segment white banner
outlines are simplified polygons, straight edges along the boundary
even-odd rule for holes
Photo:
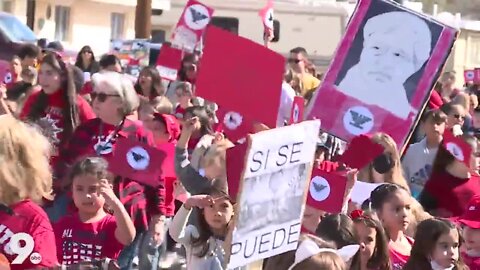
[[[229,265],[229,269],[246,265],[252,262],[277,255],[296,248],[300,233],[301,222],[304,208],[305,194],[311,172],[314,155],[320,127],[320,121],[315,120],[266,131],[252,135],[246,163],[243,181],[238,199],[240,207],[233,232]]]

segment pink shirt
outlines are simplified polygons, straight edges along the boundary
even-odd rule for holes
[[[466,254],[467,253],[462,253],[462,257],[465,263],[469,268],[471,270],[480,270],[480,257],[472,257]]]
[[[407,262],[410,256],[411,255],[406,255],[402,254],[397,251],[390,245],[389,246],[389,254],[392,266],[392,270],[402,270],[404,266]],[[410,245],[413,246],[414,240],[411,238],[406,236],[407,239]]]
[[[29,269],[37,267],[51,267],[57,264],[56,248],[53,244],[55,240],[55,236],[53,232],[52,226],[46,214],[41,207],[29,200],[25,200],[10,207],[15,212],[11,215],[4,212],[0,212],[0,251],[11,263],[16,259],[18,264],[11,264],[11,270],[22,269]],[[33,239],[33,248],[26,258],[22,259],[11,251],[8,244],[11,242],[11,237],[18,233],[26,233],[28,238]]]
[[[124,246],[116,240],[115,231],[117,226],[114,216],[110,215],[105,216],[102,220],[94,223],[82,223],[77,213],[63,218],[54,226],[56,239],[57,255],[60,263],[67,265],[75,264],[82,261],[94,261],[106,258],[117,259],[120,252]]]

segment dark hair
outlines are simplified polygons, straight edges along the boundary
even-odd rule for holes
[[[352,219],[348,216],[343,214],[331,214],[323,217],[317,228],[315,232],[316,236],[317,236],[325,240],[334,242],[338,249],[348,245],[352,245],[357,244],[357,237],[356,233]],[[359,251],[352,259],[351,269],[360,269],[360,262]]]
[[[33,44],[26,44],[24,45],[23,45],[17,55],[23,60],[24,59],[27,57],[32,58],[37,58],[40,52],[40,48]]]
[[[332,241],[336,244],[337,248],[341,248],[347,245],[356,244],[356,239],[357,239],[353,222],[349,216],[342,214],[331,214],[323,217],[317,228],[315,233],[319,237],[328,241]]]
[[[369,228],[375,229],[376,235],[376,239],[374,252],[372,256],[367,263],[367,268],[369,269],[386,270],[390,270],[391,268],[388,245],[388,239],[385,231],[383,227],[380,222],[374,219],[370,216],[366,214],[361,216],[354,219],[353,222],[356,224],[363,224]]]
[[[37,40],[37,46],[42,49],[46,48],[48,43],[47,39],[45,38],[41,38]]]
[[[370,201],[372,209],[377,211],[381,210],[384,204],[390,199],[393,194],[401,190],[402,190],[406,191],[407,190],[403,187],[399,185],[390,183],[384,183],[377,187],[371,192],[370,197]]]
[[[439,109],[433,109],[425,112],[422,116],[421,121],[424,123],[431,119],[436,123],[442,123],[446,122],[447,118],[447,116],[444,112]]]
[[[437,240],[444,234],[448,234],[453,229],[457,230],[459,237],[459,244],[461,244],[461,235],[457,227],[453,223],[448,220],[440,218],[433,218],[422,221],[418,224],[415,236],[415,241],[412,248],[409,259],[403,269],[406,270],[422,270],[431,269],[430,258],[431,254],[435,247]],[[455,265],[455,270],[464,270],[468,269],[463,262],[460,255],[459,258]]]
[[[161,95],[161,93],[158,93],[157,90],[163,88],[162,83],[161,77],[158,71],[155,67],[147,66],[141,70],[137,80],[134,86],[135,91],[140,95],[144,95],[142,89],[140,85],[140,75],[144,73],[146,73],[150,76],[152,77],[152,83],[149,95],[148,97],[150,100],[156,98],[156,97]]]
[[[56,52],[60,52],[60,53],[64,51],[64,48],[61,42],[57,41],[53,41],[49,43],[48,44],[46,48],[48,50],[50,50]]]
[[[75,177],[88,174],[93,176],[98,179],[106,179],[110,181],[112,180],[111,176],[108,172],[108,162],[104,159],[100,157],[86,157],[77,161],[72,167],[69,174],[68,180],[69,180],[68,184],[72,184],[73,180]]]
[[[308,56],[308,54],[305,48],[303,47],[296,47],[292,49],[291,48],[290,53],[301,54],[305,56]]]
[[[92,67],[92,66],[96,65],[96,61],[95,56],[91,47],[87,45],[87,46],[82,47],[80,51],[78,53],[76,59],[75,66],[79,67],[82,71],[84,70],[86,71],[91,69]],[[82,55],[82,54],[87,51],[87,52],[91,52],[92,56],[91,62],[90,63],[88,67],[84,67],[84,65]]]
[[[121,64],[120,60],[116,55],[112,54],[107,54],[102,56],[99,62],[100,67],[103,69],[116,64]]]
[[[209,110],[206,107],[202,106],[191,106],[186,109],[184,115],[189,114],[190,114],[195,117],[198,117],[200,122],[201,126],[200,130],[201,136],[208,134],[212,134],[214,133],[213,128],[210,121],[211,117]]]
[[[84,73],[82,69],[80,67],[76,66],[72,66],[72,73],[75,87],[76,93],[80,93],[80,92],[82,89],[85,82],[84,81]]]
[[[447,166],[451,164],[455,159],[455,157],[448,151],[444,148],[445,147],[440,146],[437,153],[433,163],[432,170],[432,174],[441,172],[445,171]],[[475,143],[476,139],[474,136],[468,134],[464,134],[460,137],[466,142],[471,145]]]
[[[60,91],[62,91],[62,97],[65,104],[62,109],[64,128],[62,138],[62,142],[68,140],[79,123],[79,120],[77,104],[77,96],[73,79],[73,75],[71,70],[56,53],[48,53],[43,59],[42,64],[47,64],[60,74],[61,80]],[[36,101],[33,104],[27,119],[34,122],[44,116],[46,108],[48,107],[48,95],[42,90],[39,94]]]
[[[185,66],[186,63],[191,63],[196,65],[198,62],[199,55],[195,53],[192,53],[185,55],[183,59],[182,60],[182,64],[180,69],[178,73],[178,77],[180,81],[186,81],[188,80],[187,75],[187,70]]]
[[[200,251],[195,255],[200,258],[206,256],[209,250],[210,244],[210,238],[214,235],[209,226],[205,218],[204,213],[204,209],[199,209],[199,212],[197,216],[198,231],[199,235],[197,238],[193,237],[191,243],[192,247],[200,247]],[[213,180],[210,187],[209,187],[199,194],[212,195],[212,196],[219,195],[224,196],[233,204],[234,204],[231,198],[228,196],[225,185],[226,183],[220,180]]]

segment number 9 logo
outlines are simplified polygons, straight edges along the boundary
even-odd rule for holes
[[[12,253],[17,255],[15,259],[12,262],[12,264],[22,264],[26,258],[31,257],[30,254],[35,255],[34,258],[30,258],[32,263],[37,264],[41,261],[41,256],[37,253],[32,254],[34,247],[34,241],[32,236],[26,233],[15,233],[10,239],[9,243],[7,247]],[[25,244],[22,246],[22,242]]]

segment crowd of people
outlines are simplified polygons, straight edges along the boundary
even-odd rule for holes
[[[236,145],[222,134],[215,113],[216,105],[195,95],[195,84],[201,53],[187,54],[183,59],[177,81],[164,81],[155,67],[144,67],[136,79],[125,75],[119,58],[113,54],[102,55],[98,62],[90,46],[83,46],[74,64],[64,60],[61,46],[52,44],[47,46],[25,45],[11,61],[11,76],[0,86],[2,95],[0,124],[0,204],[0,252],[11,269],[77,269],[83,264],[99,267],[91,269],[167,269],[178,263],[192,270],[225,270],[226,241],[236,210],[235,194],[228,194],[226,151]],[[350,169],[336,161],[346,146],[339,139],[320,131],[314,166],[323,171],[346,171],[348,178],[342,213],[329,213],[306,204],[298,249],[263,260],[263,269],[334,269],[343,270],[480,269],[480,188],[478,139],[480,135],[480,112],[477,85],[469,84],[462,89],[455,89],[456,73],[446,72],[440,78],[404,152],[387,133],[372,134],[371,140],[384,148],[383,155],[360,170]],[[109,171],[109,162],[115,145],[122,137],[154,147],[174,146],[175,177],[159,178],[160,186],[153,188],[135,180],[122,177]],[[283,81],[277,127],[288,123],[294,96],[303,96],[308,104],[319,85],[322,75],[317,73],[305,49],[298,47],[290,51]],[[442,144],[444,132],[451,132],[471,147],[470,164],[457,160]],[[379,184],[361,206],[352,202],[350,196],[356,180]]]

